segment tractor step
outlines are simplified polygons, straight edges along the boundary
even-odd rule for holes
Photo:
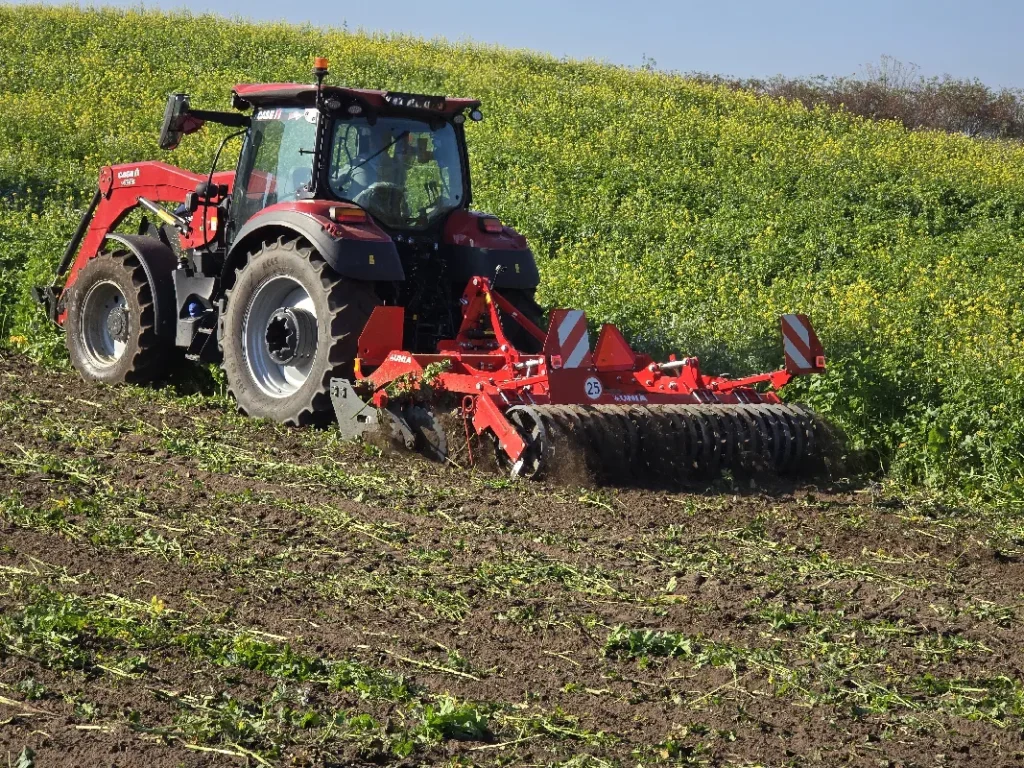
[[[213,362],[217,357],[213,353],[216,348],[216,328],[212,321],[212,312],[207,320],[206,316],[199,322],[204,323],[196,327],[191,342],[185,352],[185,359],[194,362]]]

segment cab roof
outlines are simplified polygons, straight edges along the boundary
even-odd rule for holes
[[[420,99],[444,100],[442,107],[429,109],[415,106],[400,106],[388,101],[388,97],[404,97],[412,95],[395,92],[324,85],[322,89],[325,97],[335,96],[344,101],[356,101],[371,109],[393,111],[408,110],[434,113],[449,117],[465,110],[471,110],[480,106],[480,101],[475,99],[431,96],[432,97],[413,96]],[[317,86],[311,84],[287,83],[267,84],[238,84],[233,87],[236,108],[272,106],[314,106]]]

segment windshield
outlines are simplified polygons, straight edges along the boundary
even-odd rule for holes
[[[380,117],[372,126],[364,116],[336,122],[333,133],[329,179],[332,192],[339,198],[361,206],[387,227],[399,229],[423,229],[462,203],[464,194],[461,161],[455,128],[447,122],[433,130],[427,122],[412,119]]]

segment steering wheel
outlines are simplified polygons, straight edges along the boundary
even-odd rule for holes
[[[371,204],[375,197],[386,195],[393,200],[392,196],[397,196],[400,210],[397,214],[406,219],[410,218],[410,213],[404,187],[390,182],[375,182],[361,192],[353,199],[354,203],[370,211],[376,211],[379,216],[381,209]],[[383,212],[390,213],[390,206]]]

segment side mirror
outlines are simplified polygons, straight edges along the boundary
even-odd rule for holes
[[[173,93],[168,98],[160,134],[159,145],[162,150],[174,150],[178,145],[182,136],[197,131],[205,122],[191,115],[189,95],[182,93]]]

